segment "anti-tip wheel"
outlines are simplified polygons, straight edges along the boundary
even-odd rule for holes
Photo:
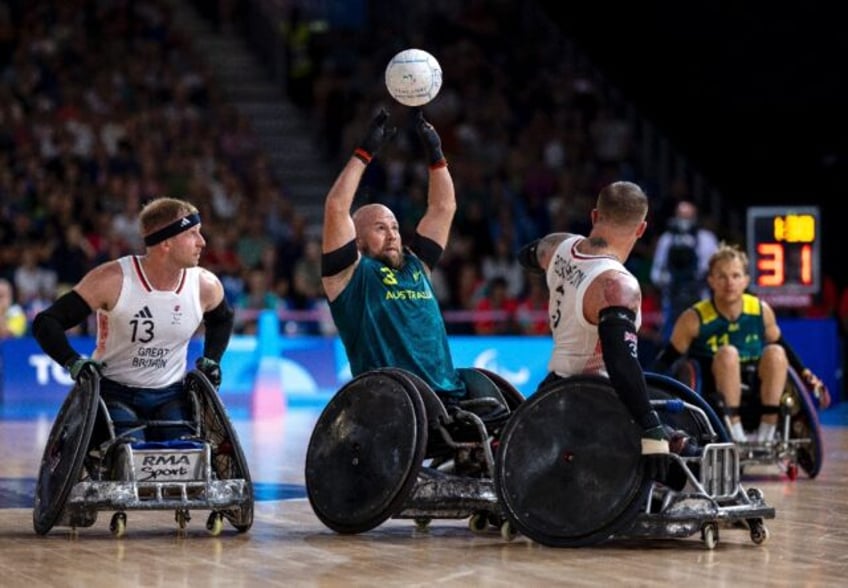
[[[485,532],[488,527],[488,515],[483,512],[476,512],[469,518],[468,525],[472,533],[478,534]]]
[[[427,517],[417,517],[414,519],[416,530],[419,531],[425,531],[429,530],[429,527],[431,522],[431,518]]]
[[[758,545],[764,544],[768,541],[770,534],[767,527],[766,527],[761,519],[749,520],[750,531],[750,535],[752,542]]]
[[[218,536],[222,532],[224,524],[224,518],[222,514],[218,512],[212,511],[209,516],[206,523],[206,528],[210,535],[214,536]]]
[[[127,518],[125,512],[115,512],[111,519],[109,528],[111,533],[117,538],[124,536],[126,532],[126,528]]]
[[[512,541],[516,538],[518,534],[516,530],[509,520],[504,520],[500,526],[500,534],[503,539],[508,542]]]
[[[181,531],[186,529],[188,523],[191,519],[190,512],[186,509],[179,509],[175,511],[175,521],[177,522],[178,526]]]
[[[712,523],[704,525],[701,531],[702,539],[706,548],[710,550],[714,549],[718,542],[718,529],[717,525]]]

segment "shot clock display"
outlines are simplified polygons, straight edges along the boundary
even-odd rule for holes
[[[751,266],[751,281],[750,288],[755,294],[778,298],[802,295],[809,297],[817,294],[820,288],[820,219],[818,207],[750,207],[747,211],[747,250]]]

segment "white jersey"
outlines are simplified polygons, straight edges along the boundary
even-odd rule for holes
[[[546,277],[550,295],[549,307],[550,325],[554,341],[554,348],[548,369],[563,377],[581,374],[608,375],[603,359],[597,326],[587,321],[583,312],[583,301],[586,291],[593,280],[603,272],[613,270],[630,274],[621,262],[609,256],[585,254],[578,251],[577,244],[586,238],[578,235],[564,240],[557,248],[548,266]],[[641,323],[641,310],[636,317],[637,331]]]
[[[142,388],[163,388],[180,380],[186,372],[188,343],[202,322],[203,314],[200,299],[200,267],[185,269],[177,287],[172,291],[155,290],[145,275],[138,256],[126,256],[118,260],[123,273],[122,287],[117,302],[111,311],[99,310],[97,314],[97,344],[93,357],[104,363],[102,375],[123,385]]]

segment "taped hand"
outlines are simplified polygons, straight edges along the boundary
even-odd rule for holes
[[[203,357],[199,357],[195,363],[197,369],[205,375],[213,386],[217,389],[220,387],[222,376],[221,369],[219,363],[209,358]]]
[[[90,377],[95,373],[99,376],[102,371],[103,363],[90,358],[79,357],[71,361],[65,366],[72,378],[75,382],[79,382],[81,377]]]
[[[662,425],[644,430],[641,439],[641,452],[646,475],[651,479],[662,482],[666,479],[668,472],[670,460],[670,452],[669,445],[665,429]]]

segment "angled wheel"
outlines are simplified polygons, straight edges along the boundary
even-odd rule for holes
[[[715,432],[715,438],[699,419],[690,411],[686,410],[678,412],[658,411],[663,422],[668,425],[686,432],[695,439],[702,443],[711,442],[729,442],[731,438],[724,423],[707,401],[690,387],[671,377],[655,373],[646,372],[645,377],[648,388],[650,400],[662,400],[677,399],[701,409],[704,413]],[[687,365],[694,366],[694,362],[687,362]]]
[[[254,503],[252,482],[247,462],[237,435],[217,392],[206,376],[198,370],[192,370],[186,374],[185,386],[195,394],[202,437],[211,444],[212,467],[219,480],[242,480],[246,481],[248,498],[240,507],[220,510],[222,514],[238,532],[243,533],[251,528],[253,521]]]
[[[220,512],[213,511],[208,516],[206,524],[206,528],[210,535],[214,536],[218,536],[223,529],[223,514]]]
[[[800,445],[797,452],[797,458],[798,464],[810,478],[815,478],[821,470],[823,459],[823,443],[822,434],[815,403],[812,396],[796,371],[790,367],[788,371],[787,383],[782,404],[790,407],[790,440],[795,439],[808,440],[805,444]]]
[[[345,384],[334,396],[321,413],[311,435],[306,454],[305,480],[308,498],[315,513],[326,526],[339,533],[349,534],[365,532],[378,526],[399,510],[408,498],[424,459],[427,443],[427,418],[423,402],[414,383],[399,370],[374,370],[362,374]]]
[[[126,531],[127,517],[125,512],[115,512],[110,521],[110,532],[117,538],[124,536]]]
[[[511,383],[498,373],[487,369],[474,367],[476,368],[470,368],[485,375],[497,386],[507,403],[511,411],[515,411],[521,403],[525,400],[523,396]]]
[[[496,490],[509,519],[517,531],[541,544],[554,547],[575,547],[597,544],[628,528],[637,514],[651,485],[641,466],[640,431],[605,378],[580,376],[564,380],[537,392],[520,405],[505,427],[496,460]]]
[[[96,418],[99,405],[99,377],[95,374],[85,376],[71,390],[65,399],[52,426],[43,454],[36,485],[33,513],[33,525],[37,534],[44,535],[58,522],[64,508],[73,485],[81,479],[84,464]]]
[[[381,368],[379,372],[396,375],[400,380],[410,382],[420,397],[424,408],[425,421],[427,429],[425,458],[435,458],[439,461],[454,455],[455,450],[446,443],[440,431],[443,426],[449,426],[453,421],[446,408],[438,396],[424,379],[407,370],[400,368]]]

